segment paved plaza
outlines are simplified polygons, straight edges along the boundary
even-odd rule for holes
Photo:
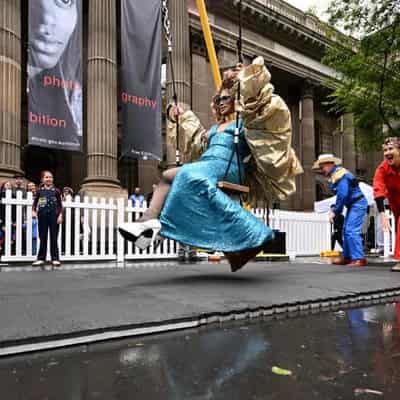
[[[344,266],[333,266],[317,259],[305,259],[294,262],[251,262],[238,273],[230,273],[228,264],[224,261],[216,264],[207,263],[179,264],[175,262],[131,263],[119,268],[112,264],[64,265],[63,269],[55,271],[27,270],[12,271],[3,267],[0,278],[0,350],[12,346],[111,332],[116,332],[126,329],[142,329],[141,333],[152,333],[151,327],[158,332],[170,329],[177,329],[198,324],[265,315],[275,307],[293,307],[298,304],[327,304],[331,301],[354,301],[362,299],[363,294],[379,293],[383,296],[393,294],[400,290],[400,274],[389,271],[391,263],[378,263],[362,268],[351,268]]]

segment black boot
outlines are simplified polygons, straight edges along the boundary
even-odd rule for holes
[[[250,249],[246,249],[239,252],[225,252],[224,254],[230,264],[232,273],[233,272],[235,272],[242,268],[246,263],[252,259],[263,249],[263,245]]]

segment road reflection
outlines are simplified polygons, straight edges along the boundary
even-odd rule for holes
[[[229,324],[135,339],[0,359],[0,398],[6,400],[47,400],[138,399],[153,400],[164,399],[297,399],[371,399],[380,398],[398,400],[400,396],[400,303],[361,309],[353,309],[298,318]]]

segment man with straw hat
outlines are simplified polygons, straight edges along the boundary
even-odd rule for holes
[[[344,223],[343,236],[343,252],[342,257],[333,262],[337,265],[347,265],[357,267],[365,266],[367,262],[364,255],[364,251],[361,236],[361,232],[368,205],[367,201],[359,187],[357,179],[347,170],[341,166],[342,160],[336,157],[332,154],[321,154],[314,163],[312,169],[321,173],[329,178],[329,187],[336,195],[335,213],[331,212],[330,216],[331,220],[337,215],[343,212],[345,206],[347,211]]]

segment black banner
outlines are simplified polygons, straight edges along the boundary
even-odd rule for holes
[[[81,151],[82,141],[82,7],[81,0],[29,0],[29,30],[28,79],[28,110],[29,144],[50,148]]]
[[[123,127],[122,156],[144,159],[161,159],[161,37],[161,0],[122,0],[121,13],[122,81],[120,96],[120,102],[122,107]]]

